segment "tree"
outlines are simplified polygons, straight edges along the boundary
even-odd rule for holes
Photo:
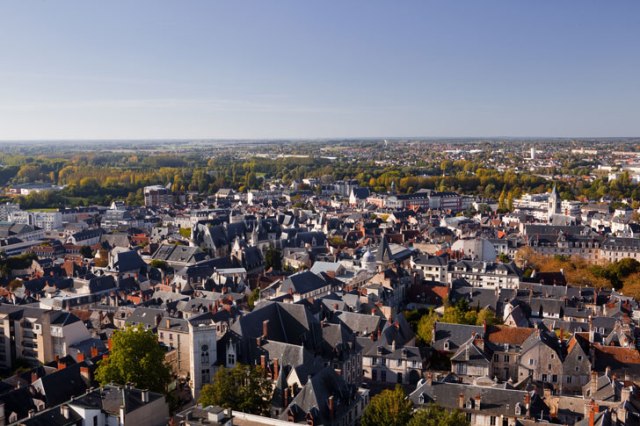
[[[278,271],[282,270],[282,255],[280,250],[270,247],[265,254],[265,268],[268,269],[273,268],[273,270]]]
[[[407,424],[411,418],[412,408],[412,403],[406,396],[401,386],[397,384],[394,390],[385,390],[372,398],[369,405],[365,409],[361,421],[362,426],[403,426]]]
[[[435,324],[438,320],[438,314],[434,311],[430,309],[429,313],[421,317],[418,323],[417,330],[417,334],[420,339],[426,344],[430,344],[432,340],[433,328]]]
[[[204,385],[200,391],[199,403],[205,406],[216,405],[247,413],[264,415],[269,412],[272,389],[271,382],[265,375],[263,369],[259,366],[255,367],[238,363],[233,369],[221,368],[216,372],[213,383]]]
[[[80,254],[85,258],[89,258],[93,257],[93,252],[90,246],[85,245],[83,246],[82,246],[80,250]]]
[[[458,410],[447,410],[437,405],[429,405],[428,407],[416,411],[411,419],[408,423],[408,426],[458,426],[469,425],[469,423],[466,419],[465,414]]]
[[[128,327],[115,332],[112,337],[112,347],[108,358],[99,361],[96,373],[96,379],[102,386],[111,382],[123,385],[132,382],[136,387],[157,392],[165,393],[168,385],[171,380],[171,371],[164,361],[164,352],[158,343],[157,337],[151,330],[147,330],[141,325]]]

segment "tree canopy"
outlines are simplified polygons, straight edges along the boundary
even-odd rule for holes
[[[426,407],[415,412],[408,424],[408,426],[460,426],[469,425],[469,423],[466,419],[465,414],[457,410],[447,410],[435,404]]]
[[[259,366],[255,367],[238,363],[231,369],[222,367],[217,371],[211,384],[207,384],[202,387],[200,394],[199,401],[203,406],[216,405],[253,414],[269,414],[270,400],[272,391],[271,382],[264,374],[263,369]]]
[[[96,380],[102,385],[110,383],[124,384],[133,383],[136,387],[166,394],[168,384],[171,380],[171,371],[164,361],[164,352],[158,343],[157,336],[150,330],[146,330],[142,325],[128,327],[115,332],[112,337],[112,347],[108,358],[100,361],[96,373]]]
[[[394,390],[385,390],[371,398],[370,404],[365,409],[361,421],[362,426],[405,426],[410,420],[412,416],[412,403],[406,396],[401,386],[397,385]]]

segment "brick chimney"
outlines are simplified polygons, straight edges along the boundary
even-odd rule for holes
[[[91,358],[94,358],[98,356],[98,349],[95,345],[93,346],[92,346],[90,350],[90,354]]]
[[[335,418],[335,416],[334,399],[333,395],[332,395],[328,397],[328,404],[330,420],[333,421]]]
[[[66,362],[62,360],[59,359],[57,364],[57,368],[58,370],[62,370],[66,368]]]
[[[83,362],[85,360],[85,356],[84,353],[80,352],[79,352],[76,357],[76,361],[79,363]]]
[[[464,408],[465,398],[464,394],[462,393],[461,392],[458,396],[458,407],[459,409],[463,409]]]
[[[433,373],[430,371],[428,371],[426,375],[426,379],[425,384],[431,386],[433,382]]]
[[[279,374],[279,362],[277,358],[274,358],[273,361],[273,380],[278,380]]]
[[[263,371],[266,371],[266,355],[261,355],[260,358],[260,364]]]
[[[481,409],[481,399],[482,399],[480,394],[479,393],[476,397],[475,395],[475,404],[474,409],[479,410]]]
[[[269,320],[267,319],[268,320],[264,320],[262,326],[262,337],[265,339],[269,338],[268,337],[268,330]]]
[[[80,374],[87,380],[91,382],[92,381],[91,372],[89,368],[85,366],[81,366],[83,367],[80,367]]]

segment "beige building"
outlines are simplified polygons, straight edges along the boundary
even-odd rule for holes
[[[91,339],[91,335],[82,321],[74,315],[65,311],[48,310],[30,307],[7,305],[0,305],[0,366],[11,368],[16,358],[22,358],[35,364],[52,362],[57,356],[62,357],[67,355],[72,345]]]

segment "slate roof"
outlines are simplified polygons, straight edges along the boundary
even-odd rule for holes
[[[484,326],[479,326],[436,322],[435,327],[435,333],[433,333],[434,342],[433,345],[434,349],[441,351],[455,352],[460,347],[475,333],[478,335],[484,335]],[[449,349],[445,349],[445,342],[449,342]]]
[[[499,416],[520,417],[525,417],[526,411],[524,402],[527,392],[519,390],[478,386],[465,384],[434,382],[430,385],[425,382],[409,395],[409,399],[417,406],[435,402],[446,409],[454,409],[459,408],[459,399],[462,394],[465,405],[460,411],[467,412],[482,411],[483,414]],[[548,418],[549,409],[538,395],[534,393],[531,396],[531,417],[540,419],[542,413]],[[475,399],[477,395],[481,397],[480,407],[475,407]],[[516,415],[516,409],[517,404],[521,409],[521,415]],[[467,402],[471,403],[472,408],[467,408]]]
[[[304,271],[292,275],[285,279],[281,286],[280,291],[283,293],[287,293],[291,290],[297,294],[306,294],[327,286],[327,282],[325,281],[317,275],[309,271]]]

